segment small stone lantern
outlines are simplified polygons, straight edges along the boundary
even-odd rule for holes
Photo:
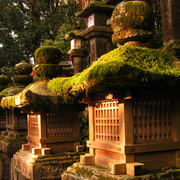
[[[25,136],[27,133],[27,114],[25,113],[21,113],[21,110],[17,108],[11,108],[13,109],[6,108],[6,131],[4,131],[3,130],[2,135],[14,138],[17,138],[21,136]],[[8,91],[7,97],[5,98],[8,98],[18,93],[23,89],[24,89],[26,85],[32,82],[32,78],[30,75],[30,74],[32,71],[32,66],[24,61],[22,61],[14,66],[14,81],[16,85],[17,86]]]
[[[74,74],[75,74],[82,71],[83,69],[83,58],[85,55],[85,50],[83,48],[83,40],[81,36],[80,37],[81,30],[76,29],[74,30],[69,32],[65,35],[65,39],[69,41],[70,41],[71,45],[71,49],[68,51],[68,55],[73,58]]]

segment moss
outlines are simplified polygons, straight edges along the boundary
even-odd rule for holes
[[[24,61],[21,61],[21,63],[16,64],[14,68],[14,73],[17,75],[29,75],[32,71],[32,66]]]
[[[9,81],[8,77],[4,75],[0,75],[0,85],[6,85],[10,82]]]
[[[79,37],[81,33],[81,30],[77,29],[70,31],[65,34],[65,39],[68,41],[76,37]]]
[[[13,89],[14,87],[13,86],[8,88],[7,88],[0,92],[0,94],[4,95],[2,96],[7,96],[9,90]]]
[[[35,64],[58,64],[61,59],[61,57],[62,53],[61,53],[60,49],[56,48],[58,47],[50,46],[44,46],[39,48],[35,51],[34,55],[35,59]]]
[[[27,142],[25,137],[21,137],[16,139],[14,138],[7,138],[3,136],[0,135],[0,141],[2,141],[8,143],[21,143],[19,144],[23,143],[22,144]]]
[[[129,1],[127,2],[122,4],[116,7],[113,12],[111,19],[111,25],[113,30],[114,30],[118,27],[119,28],[125,28],[123,29],[129,28],[140,29],[151,30],[153,27],[153,13],[152,9],[147,3],[140,1]]]
[[[14,109],[15,105],[15,96],[12,96],[4,98],[1,100],[1,104],[2,108]]]
[[[66,78],[58,78],[51,80],[48,84],[48,88],[52,89],[58,92],[64,99],[69,100],[88,93],[92,93],[99,90],[106,90],[112,88],[123,87],[146,86],[150,86],[155,85],[159,86],[159,82],[164,83],[166,87],[174,84],[172,83],[179,83],[180,77],[180,69],[175,66],[174,59],[167,51],[136,47],[122,46],[100,57],[100,59],[92,64],[89,68],[85,69],[82,73],[77,74],[72,77]]]
[[[165,46],[163,49],[166,50],[171,53],[179,59],[180,59],[180,42],[174,42],[176,43],[171,43]]]
[[[80,159],[80,155],[84,154],[84,153],[68,152],[61,152],[63,153],[51,154],[53,155],[40,156],[36,159],[34,160],[33,164],[37,164],[50,165],[58,165],[62,167],[62,168],[66,168],[74,163],[79,161]]]
[[[29,75],[14,75],[14,82],[17,83],[28,84],[32,82],[32,77]]]
[[[77,176],[82,176],[83,174],[83,177],[91,178],[94,174],[93,172],[83,169],[77,168],[76,171]]]
[[[37,76],[34,78],[38,78],[35,80],[46,80],[54,78],[52,77],[57,77],[57,76],[62,74],[62,67],[60,65],[52,64],[43,64],[39,65],[36,69],[36,70],[32,71],[34,72],[34,76]]]

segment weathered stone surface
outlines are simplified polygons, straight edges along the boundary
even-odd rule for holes
[[[115,43],[122,44],[123,44],[129,41],[139,41],[143,43],[147,41],[152,37],[152,33],[149,31],[144,30],[140,29],[134,29],[130,28],[128,29],[122,29],[116,30],[112,36],[112,41],[115,45]]]
[[[15,65],[14,69],[14,73],[17,75],[28,75],[32,72],[32,68],[31,64],[26,63],[25,61],[21,61],[21,62]]]
[[[81,165],[78,163],[74,163],[73,166],[67,168],[67,172],[66,170],[61,176],[61,180],[138,180],[136,179],[140,180],[161,179],[175,179],[180,177],[180,173],[178,173],[178,170],[167,169],[167,171],[160,171],[156,173],[158,174],[149,174],[140,176],[136,176],[136,177],[125,174],[126,175],[115,175],[109,174],[106,168],[98,167],[100,166],[88,165]]]
[[[13,168],[12,167],[13,174],[13,178],[17,176],[21,177],[21,180],[31,179],[32,180],[56,179],[60,179],[63,172],[66,168],[79,160],[79,154],[75,152],[66,153],[58,154],[43,156],[33,155],[30,151],[26,151],[20,150],[20,152],[18,152],[14,155],[12,160]]]
[[[0,179],[3,180],[9,180],[10,178],[10,171],[11,157],[8,155],[2,152],[0,152]]]
[[[153,14],[152,9],[146,2],[140,1],[128,1],[117,6],[113,12],[111,19],[111,26],[114,32],[112,36],[112,42],[115,44],[123,44],[129,41],[139,41],[143,43],[146,42],[151,39],[152,35],[151,30],[152,32],[153,24]]]
[[[164,45],[175,42],[180,42],[180,22],[179,24],[180,16],[180,5],[179,0],[161,0],[161,13],[162,25],[163,41]]]

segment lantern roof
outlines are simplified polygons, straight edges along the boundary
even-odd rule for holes
[[[65,99],[86,96],[86,95],[109,90],[117,88],[148,88],[152,87],[157,88],[167,88],[169,87],[180,88],[180,68],[177,59],[168,52],[164,50],[160,50],[138,47],[133,47],[124,45],[102,56],[89,67],[82,72],[68,78],[56,78],[49,81],[48,86],[49,88],[54,90],[61,96]]]
[[[75,14],[79,17],[86,18],[90,15],[96,12],[101,13],[112,14],[113,9],[114,11],[115,6],[106,4],[104,2],[100,1],[96,1],[92,2],[85,7],[84,9],[77,13]]]

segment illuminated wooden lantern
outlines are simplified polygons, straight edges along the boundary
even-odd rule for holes
[[[79,123],[78,117],[79,119],[78,112],[75,108],[67,106],[63,105],[65,106],[60,106],[55,110],[44,110],[42,109],[37,112],[31,112],[33,111],[28,112],[28,134],[27,138],[28,140],[28,144],[24,145],[23,145],[22,149],[25,150],[32,150],[32,153],[36,155],[39,154],[45,155],[50,153],[50,149],[52,153],[53,152],[74,151],[75,151],[77,145],[79,145],[80,136],[79,135],[79,130],[78,121]],[[70,107],[71,111],[68,111]]]
[[[180,137],[178,132],[179,122],[179,116],[180,108],[178,99],[180,98],[179,96],[170,95],[168,91],[163,93],[161,90],[141,90],[138,92],[118,89],[118,91],[95,94],[89,102],[89,141],[87,141],[87,145],[90,149],[90,154],[81,157],[81,164],[94,164],[108,168],[109,172],[113,174],[122,174],[126,173],[132,175],[137,175],[143,172],[143,168],[151,170],[154,169],[160,169],[164,167],[177,167],[176,156],[179,151],[176,150],[180,148]],[[177,95],[177,91],[175,89],[173,93]],[[139,171],[135,169],[139,167]]]
[[[77,107],[77,105],[73,105],[64,104],[62,98],[59,97],[56,92],[49,89],[47,87],[48,82],[40,82],[31,85],[18,94],[14,96],[8,97],[4,97],[2,100],[3,107],[7,108],[9,101],[13,104],[15,110],[7,110],[7,127],[9,132],[12,126],[14,129],[15,127],[20,128],[18,122],[25,123],[19,118],[24,114],[17,114],[21,112],[18,108],[22,108],[22,112],[27,113],[28,129],[28,133],[27,137],[28,143],[22,146],[22,150],[29,151],[36,155],[43,154],[43,155],[48,154],[51,152],[75,151],[77,145],[79,145],[80,138],[79,131],[79,117]]]
[[[78,16],[83,18],[86,19],[87,25],[86,23],[86,28],[81,34],[81,36],[88,40],[90,44],[90,62],[92,65],[92,62],[97,60],[100,56],[108,52],[109,51],[110,41],[112,33],[112,32],[111,28],[107,25],[106,26],[106,21],[109,19],[114,8],[114,6],[107,4],[106,4],[102,1],[88,1],[88,4],[87,2],[82,0],[80,2],[82,10],[78,13]]]

